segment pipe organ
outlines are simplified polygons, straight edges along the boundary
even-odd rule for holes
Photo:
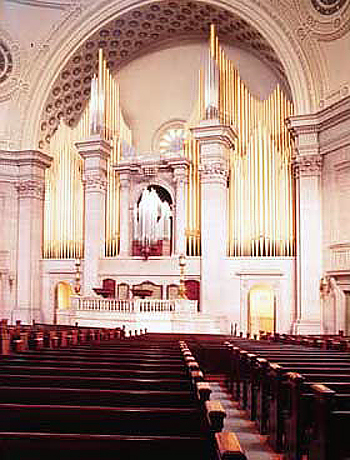
[[[243,256],[295,256],[294,184],[291,171],[292,142],[284,121],[293,113],[293,105],[278,85],[264,102],[252,95],[220,44],[213,25],[211,27],[209,52],[205,69],[199,72],[198,102],[191,117],[187,123],[183,154],[189,160],[186,205],[186,251],[188,256],[201,256],[201,212],[200,151],[198,142],[191,134],[191,129],[203,121],[217,120],[221,124],[233,126],[238,136],[235,150],[229,153],[229,184],[227,189],[228,207],[227,212],[228,256],[238,257]],[[91,81],[91,97],[79,122],[75,127],[68,127],[62,122],[50,141],[50,153],[54,159],[52,167],[46,172],[44,243],[43,253],[45,258],[82,258],[84,253],[84,230],[83,226],[84,196],[82,170],[82,160],[74,146],[75,142],[97,135],[110,142],[111,151],[107,171],[105,257],[118,256],[120,241],[120,190],[119,177],[113,168],[123,159],[135,154],[132,145],[132,134],[122,115],[119,84],[111,74],[100,49],[98,59],[97,73]]]
[[[84,232],[83,225],[84,205],[82,167],[82,160],[75,147],[75,142],[97,135],[111,143],[111,152],[107,170],[106,223],[105,253],[106,257],[118,255],[119,250],[119,179],[113,170],[112,166],[118,163],[122,155],[128,155],[132,150],[132,134],[123,117],[120,102],[120,90],[119,85],[107,67],[102,50],[99,50],[98,61],[98,73],[92,78],[90,99],[78,124],[73,128],[69,127],[62,122],[51,139],[50,146],[50,153],[53,157],[53,164],[46,174],[44,241],[43,256],[47,258],[83,258],[83,244]]]
[[[200,74],[198,102],[188,125],[193,128],[204,120],[218,120],[221,124],[233,126],[238,135],[235,151],[230,152],[229,164],[228,211],[228,256],[295,256],[294,184],[291,169],[292,142],[284,121],[293,114],[293,105],[278,85],[268,99],[261,101],[252,95],[222,48],[212,24],[211,29],[209,52],[204,75]],[[191,210],[196,209],[200,198],[199,183],[192,179],[198,176],[198,146],[188,130],[186,154],[192,161],[189,183],[187,232],[189,255],[194,255],[191,250],[192,229],[196,228],[198,235],[200,226],[200,216]]]

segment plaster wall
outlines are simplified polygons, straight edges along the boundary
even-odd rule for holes
[[[328,98],[330,102],[334,102],[334,99],[339,99],[350,94],[350,59],[342,58],[349,54],[350,44],[350,34],[349,32],[336,40],[325,41],[320,43],[320,47],[324,54],[324,58],[327,68],[328,79],[327,84],[328,90],[326,94],[326,100]]]
[[[333,120],[322,128],[319,136],[320,146],[320,152],[323,153],[322,186],[322,206],[324,271],[334,273],[350,269],[350,119],[349,114],[350,98],[348,97],[334,107],[333,114]],[[331,120],[327,111],[319,113],[320,120],[326,117]]]
[[[208,51],[208,43],[187,43],[151,53],[134,60],[120,70],[117,75],[121,88],[121,99],[125,118],[130,124],[134,138],[136,150],[141,153],[150,152],[152,148],[152,141],[157,129],[163,124],[172,119],[188,120],[195,106],[198,95],[198,81],[199,69],[204,67],[205,61]],[[242,49],[226,46],[225,49],[239,71],[241,77],[246,83],[253,94],[260,99],[266,99],[274,89],[279,80],[273,71],[265,64],[250,53]]]
[[[6,26],[6,29],[11,36],[19,42],[22,49],[30,53],[34,54],[43,42],[49,35],[62,18],[64,9],[57,3],[56,8],[46,8],[37,2],[32,4],[23,2],[22,5],[18,2],[2,1],[1,19]]]

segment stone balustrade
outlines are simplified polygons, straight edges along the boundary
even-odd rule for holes
[[[75,311],[106,312],[104,311],[119,313],[128,313],[132,314],[149,313],[176,313],[185,311],[189,313],[193,313],[197,312],[197,301],[178,299],[167,300],[157,299],[147,299],[125,300],[91,297],[72,296],[71,299],[72,310]]]

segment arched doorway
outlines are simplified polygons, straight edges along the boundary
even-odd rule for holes
[[[275,297],[273,289],[270,286],[261,284],[253,286],[249,292],[248,299],[248,331],[251,335],[260,333],[258,331],[275,332]]]
[[[70,298],[73,293],[71,285],[67,282],[60,282],[56,285],[55,290],[55,297],[54,320],[54,324],[57,324],[57,311],[62,310],[66,310],[70,309],[71,305],[71,300]]]

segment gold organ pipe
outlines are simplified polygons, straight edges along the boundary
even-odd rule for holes
[[[53,164],[46,174],[46,188],[43,256],[47,257],[70,258],[82,257],[84,224],[82,218],[84,210],[83,189],[81,173],[82,165],[82,160],[74,147],[74,142],[86,138],[90,133],[89,102],[77,126],[73,130],[62,123],[51,140],[51,153],[54,158]],[[98,123],[101,135],[113,142],[112,158],[109,162],[107,174],[108,180],[107,202],[106,207],[107,215],[106,230],[106,246],[109,254],[116,254],[116,237],[119,232],[119,201],[116,207],[116,196],[119,200],[119,184],[111,167],[111,165],[117,161],[118,147],[116,132],[117,125],[116,121],[119,107],[116,100],[117,92],[117,86],[108,69],[101,50],[98,51],[98,72],[97,85],[99,102],[104,98],[104,108],[98,105],[99,115]]]
[[[210,29],[210,48],[211,56],[214,60],[216,56],[215,55],[216,46],[215,39],[215,25],[213,24],[211,24]]]

